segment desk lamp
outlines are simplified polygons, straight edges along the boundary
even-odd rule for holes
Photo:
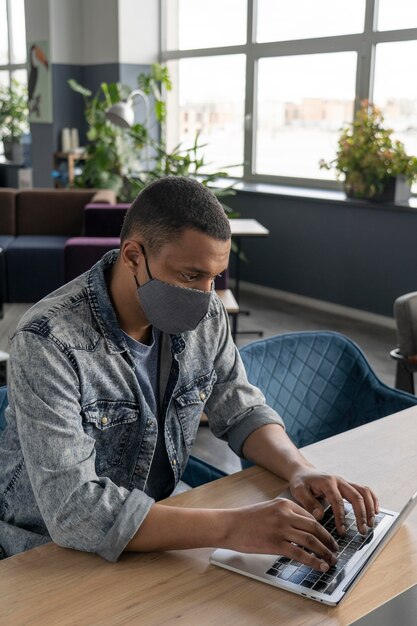
[[[150,105],[148,96],[141,89],[134,89],[129,95],[126,101],[121,101],[112,105],[106,109],[105,114],[107,119],[116,126],[126,129],[131,127],[134,123],[135,119],[135,115],[133,107],[134,99],[138,96],[143,99],[145,106],[145,129],[149,132]],[[146,153],[146,166],[149,167],[150,160],[149,143],[147,143],[145,147]]]

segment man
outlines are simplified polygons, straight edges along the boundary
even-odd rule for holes
[[[322,473],[309,464],[286,437],[281,418],[265,404],[261,391],[248,384],[240,358],[230,334],[227,315],[213,289],[214,278],[228,267],[230,247],[230,225],[217,198],[197,181],[171,177],[153,183],[140,194],[128,212],[122,231],[120,251],[111,251],[87,273],[47,296],[24,315],[12,339],[8,426],[0,442],[2,469],[0,480],[0,544],[6,556],[51,540],[62,546],[93,552],[115,562],[123,551],[151,551],[213,546],[258,553],[280,553],[324,571],[336,562],[334,539],[317,523],[323,512],[319,497],[326,497],[333,507],[340,533],[344,532],[343,497],[352,502],[360,531],[373,524],[379,504],[370,489]],[[300,506],[283,498],[231,510],[182,509],[157,503],[172,492],[185,468],[203,409],[216,436],[227,440],[236,453],[287,479]]]

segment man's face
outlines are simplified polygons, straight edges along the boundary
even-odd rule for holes
[[[228,266],[231,242],[218,240],[198,231],[187,229],[181,236],[171,243],[164,244],[156,253],[150,254],[144,246],[150,272],[152,277],[171,284],[207,291],[211,290],[214,278],[226,270]],[[138,275],[140,284],[146,283],[149,279],[144,262],[140,264]]]

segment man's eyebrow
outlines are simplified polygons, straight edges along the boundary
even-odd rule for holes
[[[200,268],[194,267],[184,267],[180,269],[180,271],[192,274],[198,274],[204,276],[212,276],[212,273],[205,271]],[[225,272],[227,270],[227,266],[221,270],[218,274]]]

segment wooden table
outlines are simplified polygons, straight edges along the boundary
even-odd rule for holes
[[[51,544],[43,546],[0,562],[0,624],[18,626],[25,624],[36,625],[95,625],[140,624],[146,626],[175,624],[195,626],[221,624],[225,626],[240,625],[278,624],[289,626],[345,626],[398,593],[417,582],[417,514],[415,510],[403,526],[340,606],[329,607],[208,564],[210,549],[203,549],[156,554],[124,554],[117,564],[111,564],[94,555],[63,549]],[[306,456],[325,470],[339,473],[352,480],[368,484],[376,490],[383,506],[397,510],[402,507],[417,485],[417,406],[407,410],[318,443],[304,449]],[[228,507],[260,501],[276,496],[286,485],[264,469],[252,468],[165,501],[171,506],[214,507]]]

